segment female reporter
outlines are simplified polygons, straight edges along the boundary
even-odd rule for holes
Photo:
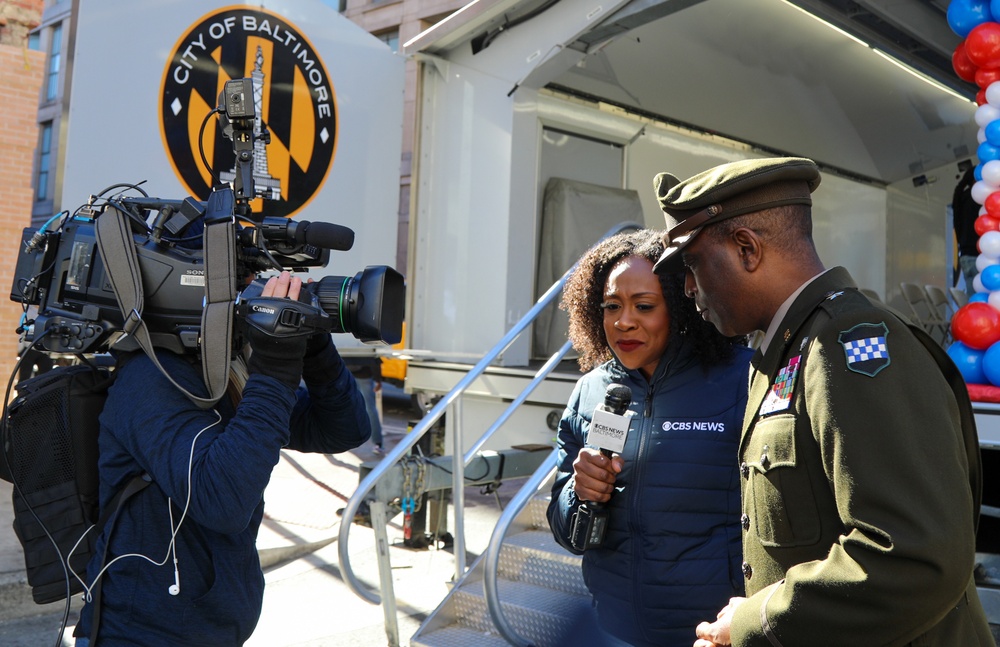
[[[682,278],[655,275],[651,269],[663,250],[658,232],[644,230],[611,236],[585,253],[566,286],[561,306],[569,313],[569,334],[586,374],[578,381],[558,427],[559,467],[547,516],[557,542],[583,557],[583,575],[594,600],[599,624],[616,640],[631,645],[666,647],[692,644],[696,624],[742,591],[739,477],[736,456],[745,405],[750,352],[741,339],[723,338],[710,323],[703,320],[683,291]],[[623,452],[610,458],[585,444],[595,408],[604,403],[606,388],[614,382],[632,389],[631,418]],[[581,552],[571,544],[572,518],[583,501],[603,502],[611,517],[602,545]]]

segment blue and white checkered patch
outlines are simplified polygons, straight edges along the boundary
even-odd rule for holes
[[[890,356],[887,344],[888,329],[884,322],[876,324],[861,324],[846,331],[841,332],[838,339],[844,348],[848,370],[872,377],[890,364]]]
[[[873,337],[845,343],[844,347],[847,354],[847,360],[849,364],[882,358],[888,358],[885,337]]]

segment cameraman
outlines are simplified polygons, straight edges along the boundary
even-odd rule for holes
[[[92,647],[113,647],[121,645],[215,647],[242,644],[251,636],[261,612],[264,581],[255,544],[263,513],[263,493],[283,448],[335,454],[360,446],[369,438],[370,428],[362,396],[327,332],[308,337],[271,337],[249,326],[247,332],[251,354],[246,363],[247,383],[234,399],[224,395],[213,410],[202,410],[176,389],[142,351],[119,355],[116,377],[100,419],[100,500],[102,511],[136,475],[146,474],[152,482],[121,507],[110,539],[106,529],[97,542],[97,554],[88,567],[88,584],[93,586],[106,545],[97,638]],[[168,374],[190,391],[204,395],[199,363],[162,350],[157,355]],[[261,297],[298,299],[302,281],[284,272],[266,282]],[[91,645],[94,601],[85,604],[75,633],[77,647]]]

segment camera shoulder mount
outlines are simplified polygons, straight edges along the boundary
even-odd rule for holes
[[[209,397],[201,397],[191,393],[172,378],[158,361],[147,325],[143,318],[144,299],[142,278],[129,224],[121,211],[114,208],[105,211],[96,221],[97,244],[108,270],[108,277],[124,320],[123,331],[131,336],[168,380],[202,409],[212,408],[226,391],[231,354],[231,339],[233,323],[233,303],[236,293],[232,267],[235,256],[235,235],[232,217],[207,219],[204,234],[206,258],[205,306],[202,313],[202,373]],[[231,188],[213,192],[208,201],[209,210],[214,216],[232,206]]]

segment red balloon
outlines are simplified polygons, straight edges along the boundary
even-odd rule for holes
[[[981,88],[976,95],[976,101],[977,105],[981,106],[987,103],[985,92],[985,88]]]
[[[1000,191],[993,191],[986,198],[983,205],[986,209],[989,215],[1000,218]]]
[[[985,350],[1000,339],[1000,312],[987,303],[979,302],[970,302],[958,310],[953,316],[951,322],[951,327],[954,338],[972,348],[979,350]]]
[[[975,81],[975,74],[978,67],[969,60],[965,48],[965,42],[964,40],[958,44],[954,51],[952,57],[953,68],[959,78],[966,81],[971,82]]]
[[[979,67],[1000,67],[1000,24],[993,22],[986,22],[978,25],[971,30],[966,39],[966,55],[973,64]]]
[[[977,68],[974,77],[975,82],[980,88],[985,90],[989,85],[996,81],[1000,80],[1000,68],[992,67],[984,67],[982,68]]]
[[[974,224],[974,228],[977,234],[981,236],[988,231],[1000,231],[1000,219],[988,214],[979,215]]]

